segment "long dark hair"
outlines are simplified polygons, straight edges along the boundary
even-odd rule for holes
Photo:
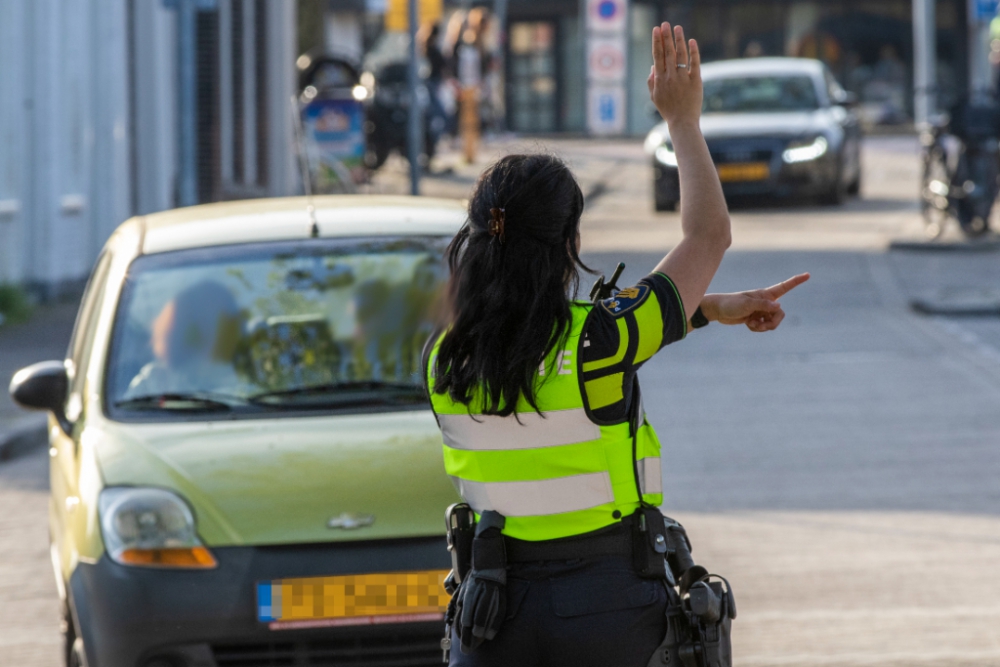
[[[467,406],[482,391],[484,413],[505,416],[512,414],[521,395],[537,411],[534,381],[540,365],[555,346],[565,343],[571,320],[569,297],[575,294],[579,283],[578,268],[589,272],[577,253],[579,223],[584,204],[583,193],[564,162],[549,155],[509,155],[499,160],[482,175],[470,200],[468,220],[448,247],[451,325],[441,342],[434,370],[435,391]],[[499,233],[494,221],[502,214],[503,224]]]

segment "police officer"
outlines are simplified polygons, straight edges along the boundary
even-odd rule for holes
[[[642,409],[635,372],[660,349],[710,321],[745,325],[754,332],[775,330],[785,315],[776,299],[809,277],[805,273],[769,289],[731,294],[705,294],[730,242],[730,224],[721,186],[699,127],[702,95],[697,44],[685,41],[682,29],[665,24],[652,30],[654,64],[648,81],[651,97],[669,127],[680,170],[682,241],[641,281],[596,304],[572,301],[581,268],[579,222],[585,200],[567,166],[548,155],[509,155],[483,174],[469,203],[469,219],[449,247],[451,313],[448,327],[429,341],[425,356],[429,394],[443,436],[445,469],[478,517],[471,553],[472,567],[457,590],[449,616],[452,665],[644,667],[665,634],[663,583],[640,576],[635,567],[636,533],[640,512],[662,504],[660,444]]]

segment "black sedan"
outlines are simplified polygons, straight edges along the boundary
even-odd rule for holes
[[[703,65],[704,102],[701,126],[727,197],[765,195],[785,197],[815,197],[828,204],[840,204],[846,195],[859,192],[861,176],[859,124],[851,108],[853,97],[842,88],[821,61],[795,58],[759,58],[714,62]],[[644,146],[653,159],[655,210],[674,210],[680,198],[677,163],[666,123],[660,123],[648,135]]]

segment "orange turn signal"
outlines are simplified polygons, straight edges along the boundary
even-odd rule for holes
[[[124,564],[139,566],[185,568],[199,568],[204,569],[217,567],[217,562],[209,550],[202,546],[186,548],[136,549],[127,549],[118,556],[118,560]]]

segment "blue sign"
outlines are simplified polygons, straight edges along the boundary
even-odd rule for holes
[[[975,9],[976,19],[980,21],[990,20],[997,15],[998,4],[998,0],[975,0]]]
[[[599,103],[599,117],[602,122],[612,122],[616,119],[615,106],[615,97],[609,94],[604,94],[600,96]]]
[[[361,103],[352,99],[328,99],[316,98],[302,110],[302,118],[307,144],[311,144],[318,167],[317,182],[320,191],[328,180],[336,181],[337,177],[333,161],[339,162],[350,171],[357,182],[364,179],[365,138],[363,129],[364,119],[364,109]]]
[[[617,4],[612,0],[604,0],[598,4],[598,14],[603,18],[608,19],[613,18],[617,10]]]

